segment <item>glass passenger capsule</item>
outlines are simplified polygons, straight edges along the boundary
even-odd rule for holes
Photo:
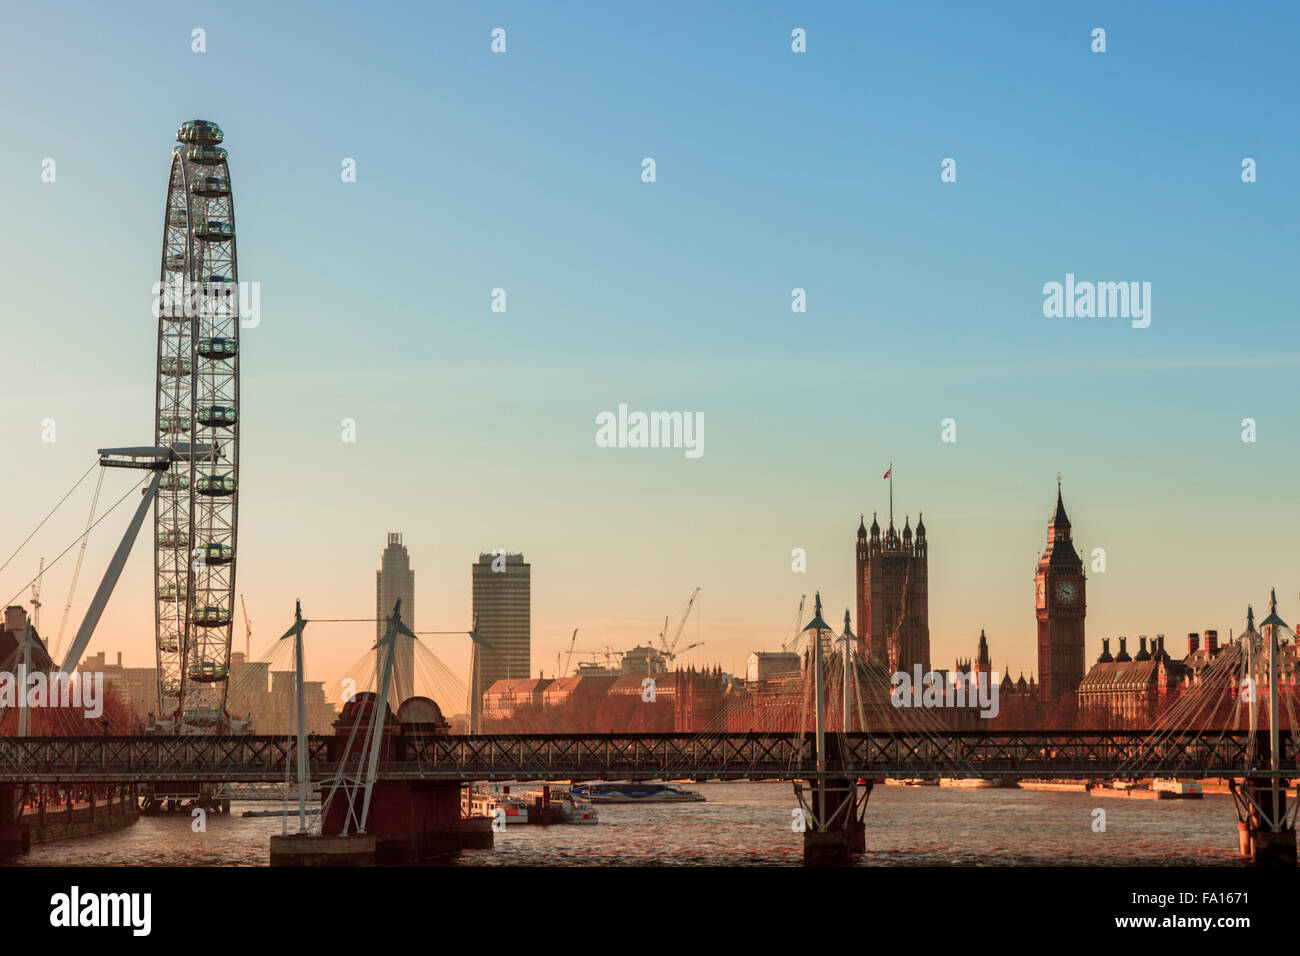
[[[169,472],[162,475],[159,481],[158,490],[163,491],[188,490],[190,486],[190,476],[187,474],[180,474]]]
[[[187,600],[188,593],[188,589],[186,585],[169,584],[164,586],[159,590],[158,595],[160,600],[171,602],[182,602]]]
[[[234,237],[234,225],[222,220],[210,219],[205,221],[197,223],[194,228],[194,236],[199,239],[210,241],[226,241]]]
[[[234,549],[229,545],[215,542],[211,542],[202,549],[201,554],[205,563],[209,565],[222,565],[229,564],[234,558]]]
[[[233,476],[225,475],[206,475],[200,477],[195,485],[196,490],[201,494],[214,497],[224,497],[232,495],[236,491],[237,481]]]
[[[223,607],[217,606],[200,606],[193,609],[192,620],[194,624],[205,627],[220,626],[231,623],[232,617],[231,612]]]
[[[187,358],[178,359],[176,358],[165,358],[161,360],[160,370],[165,377],[182,377],[190,375],[192,371],[192,362]]]
[[[174,208],[169,211],[168,220],[169,224],[182,225],[188,223],[188,215],[185,209],[179,208]]]
[[[164,416],[159,419],[159,430],[160,434],[166,435],[187,434],[191,429],[191,421],[188,417],[172,416]]]
[[[227,151],[221,147],[206,145],[190,145],[185,151],[186,158],[192,163],[199,165],[216,165],[227,160]]]
[[[211,176],[196,178],[191,184],[190,189],[194,195],[206,197],[222,197],[230,194],[230,182],[223,177]]]
[[[199,724],[210,724],[219,723],[222,718],[222,712],[218,707],[211,705],[194,705],[185,707],[183,714],[183,720],[188,723]]]
[[[224,275],[212,274],[202,280],[201,290],[204,295],[212,297],[223,296],[229,297],[235,293],[237,286],[233,281]]]
[[[187,144],[219,144],[224,138],[223,132],[216,123],[210,121],[197,119],[185,122],[179,127],[177,134],[177,141]]]
[[[179,529],[170,529],[158,533],[158,543],[161,547],[168,548],[187,548],[189,544],[189,536],[187,531]]]
[[[176,653],[178,650],[178,642],[174,636],[163,636],[159,641],[159,649],[165,653]],[[179,691],[179,687],[177,690],[172,692],[173,694]]]
[[[229,671],[229,666],[215,661],[194,661],[187,670],[189,680],[200,683],[212,683],[227,679]]]
[[[237,353],[237,343],[234,338],[216,337],[203,337],[198,340],[197,347],[198,354],[204,358],[215,359],[233,358]]]
[[[185,253],[175,253],[166,256],[164,260],[165,268],[169,271],[183,271],[185,268]]]
[[[231,427],[237,423],[237,414],[235,408],[230,406],[213,405],[200,407],[197,412],[197,419],[203,425],[209,427]]]

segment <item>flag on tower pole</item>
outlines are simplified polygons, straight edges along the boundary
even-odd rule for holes
[[[889,479],[890,483],[890,526],[892,529],[893,518],[892,507],[893,509],[892,494],[892,461],[889,467],[882,479]]]

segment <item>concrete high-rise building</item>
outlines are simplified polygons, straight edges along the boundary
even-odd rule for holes
[[[490,647],[475,645],[471,693],[471,726],[477,732],[483,693],[498,680],[529,678],[531,662],[531,597],[530,568],[521,554],[508,554],[499,550],[493,553],[483,553],[472,567],[473,618],[477,623],[477,632]]]
[[[401,620],[410,630],[415,630],[414,573],[410,566],[409,554],[403,543],[401,534],[389,532],[387,546],[381,556],[381,566],[377,573],[377,607],[376,640],[382,639],[386,632],[387,624],[397,600],[401,599]],[[399,634],[395,642],[392,687],[399,702],[415,695],[414,676],[414,641],[409,637]],[[382,653],[377,652],[376,660],[377,687],[383,659]]]

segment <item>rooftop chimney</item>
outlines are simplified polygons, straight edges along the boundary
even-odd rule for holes
[[[1126,648],[1126,637],[1121,636],[1118,638],[1120,649],[1115,658],[1115,662],[1128,662],[1133,659],[1128,654]]]
[[[1216,654],[1218,649],[1218,637],[1217,630],[1206,629],[1205,634],[1207,651],[1212,655]]]
[[[27,618],[25,608],[20,605],[14,605],[6,608],[4,614],[4,630],[11,631],[21,632],[25,627]]]
[[[1105,663],[1112,662],[1113,658],[1110,651],[1110,643],[1109,639],[1103,639],[1103,650],[1096,663]]]
[[[1188,655],[1195,654],[1199,648],[1199,634],[1196,632],[1188,632]]]
[[[118,651],[117,654],[117,667],[122,668],[122,652]]]
[[[1140,661],[1150,660],[1151,656],[1147,648],[1147,638],[1144,634],[1139,637],[1140,644],[1140,648],[1135,660]]]

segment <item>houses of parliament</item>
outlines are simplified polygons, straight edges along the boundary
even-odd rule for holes
[[[921,513],[914,533],[907,515],[901,535],[895,530],[892,513],[883,534],[875,514],[869,529],[863,515],[856,536],[856,588],[858,633],[868,659],[879,662],[890,673],[911,673],[918,663],[925,674],[932,671],[928,609],[928,541]],[[1072,543],[1072,531],[1058,483],[1056,507],[1048,523],[1046,547],[1038,562],[1035,576],[1038,666],[1039,684],[1012,683],[1008,673],[1002,683],[1010,690],[1030,690],[1045,705],[1076,694],[1085,672],[1084,627],[1086,608],[1086,583],[1082,561]],[[990,670],[987,642],[982,630],[976,660],[956,661],[956,671]]]

